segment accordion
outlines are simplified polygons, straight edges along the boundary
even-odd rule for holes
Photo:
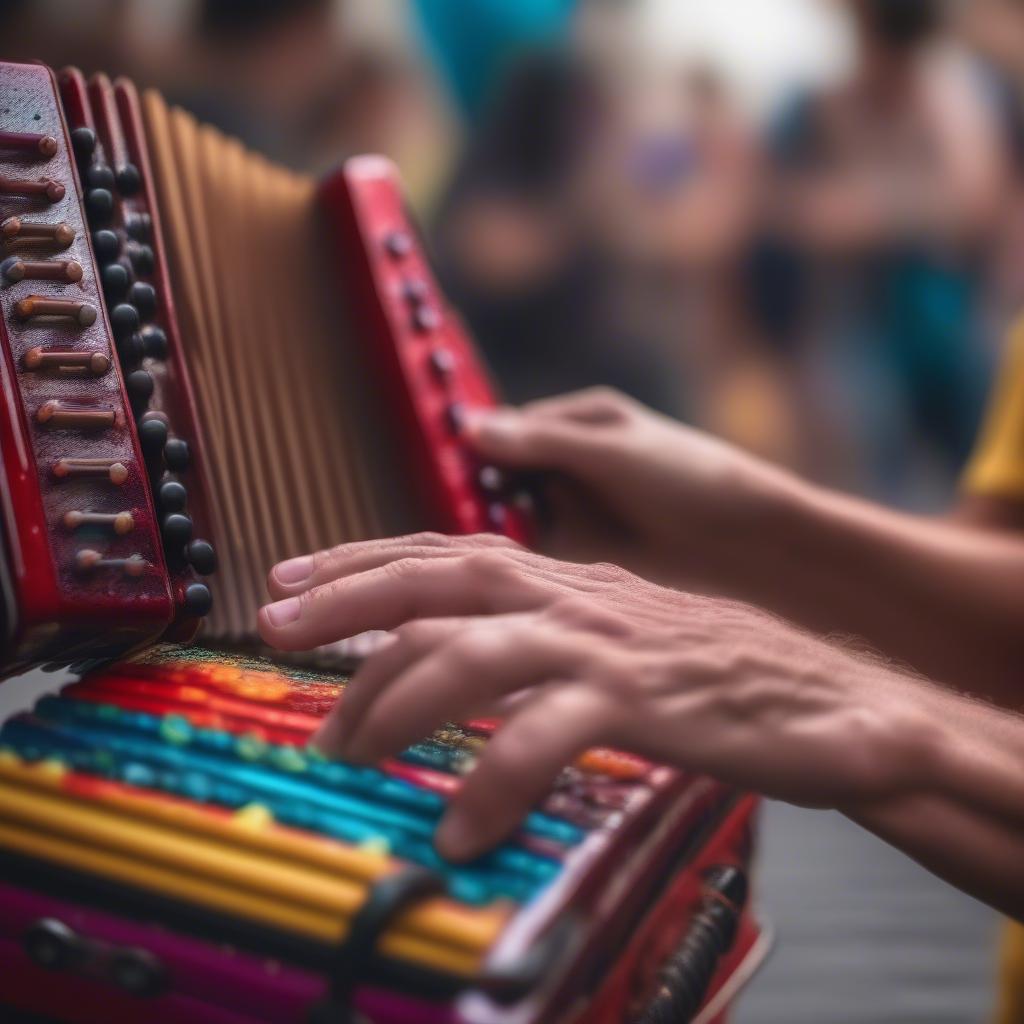
[[[73,667],[78,678],[0,726],[0,1009],[72,1022],[287,1021],[453,1024],[592,1024],[719,1021],[767,948],[748,895],[755,798],[615,750],[593,750],[563,770],[551,792],[504,845],[469,865],[447,864],[432,847],[433,827],[495,725],[487,720],[452,725],[373,769],[323,759],[308,740],[345,688],[344,652],[328,650],[306,665],[276,663],[258,651],[253,628],[267,569],[279,560],[336,543],[413,530],[498,531],[528,543],[533,519],[529,495],[471,453],[459,434],[465,410],[494,403],[494,391],[456,315],[443,301],[387,160],[361,156],[319,183],[277,167],[128,82],[0,62],[0,455],[3,475],[0,669],[5,676],[35,666]]]

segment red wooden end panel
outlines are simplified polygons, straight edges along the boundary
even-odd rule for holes
[[[165,565],[152,516],[143,460],[130,424],[130,408],[115,358],[110,327],[102,302],[68,133],[60,109],[53,74],[42,66],[0,64],[0,384],[0,443],[4,469],[3,526],[9,584],[8,643],[0,654],[0,674],[41,662],[74,660],[121,651],[158,636],[172,616]],[[44,139],[32,149],[23,142],[26,138]]]
[[[328,217],[338,253],[340,289],[350,296],[360,341],[367,348],[403,431],[404,446],[411,458],[410,474],[419,488],[421,502],[433,528],[451,533],[500,532],[523,542],[530,538],[530,517],[524,496],[513,496],[497,468],[482,466],[459,437],[460,419],[468,409],[494,406],[496,395],[472,343],[438,288],[405,210],[394,165],[382,157],[353,158],[321,185],[321,202]]]

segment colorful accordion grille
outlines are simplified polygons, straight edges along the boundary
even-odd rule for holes
[[[375,953],[417,993],[417,976],[431,974],[450,995],[469,987],[520,998],[538,983],[538,965],[525,955],[514,968],[494,969],[495,955],[508,935],[537,917],[527,949],[543,950],[542,933],[571,949],[585,934],[548,926],[573,920],[579,902],[615,877],[616,860],[628,880],[633,860],[640,880],[664,862],[644,838],[662,816],[697,831],[723,811],[717,787],[697,788],[679,813],[683,782],[676,774],[624,753],[596,748],[565,769],[548,798],[504,845],[474,863],[456,866],[439,858],[431,843],[436,821],[495,724],[486,720],[451,726],[373,769],[326,760],[307,744],[319,721],[344,694],[345,679],[209,651],[169,647],[92,673],[0,728],[0,848],[16,859],[118,885],[145,898],[154,897],[293,940],[301,947],[343,948],[375,887],[404,876],[422,880],[409,907],[400,909],[375,940]]]

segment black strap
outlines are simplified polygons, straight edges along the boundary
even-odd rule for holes
[[[330,969],[330,987],[328,999],[314,1007],[310,1015],[311,1024],[362,1024],[352,1005],[356,988],[368,979],[382,937],[394,920],[419,901],[442,894],[447,890],[443,876],[426,868],[411,866],[377,881],[371,888],[366,900],[352,920],[347,938],[338,948]]]

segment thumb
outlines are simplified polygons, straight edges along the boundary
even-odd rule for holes
[[[565,420],[538,416],[510,408],[492,410],[475,410],[466,418],[465,435],[469,443],[480,455],[510,467],[521,469],[556,469],[572,475],[588,476],[600,459],[599,451],[605,448],[593,427]]]

